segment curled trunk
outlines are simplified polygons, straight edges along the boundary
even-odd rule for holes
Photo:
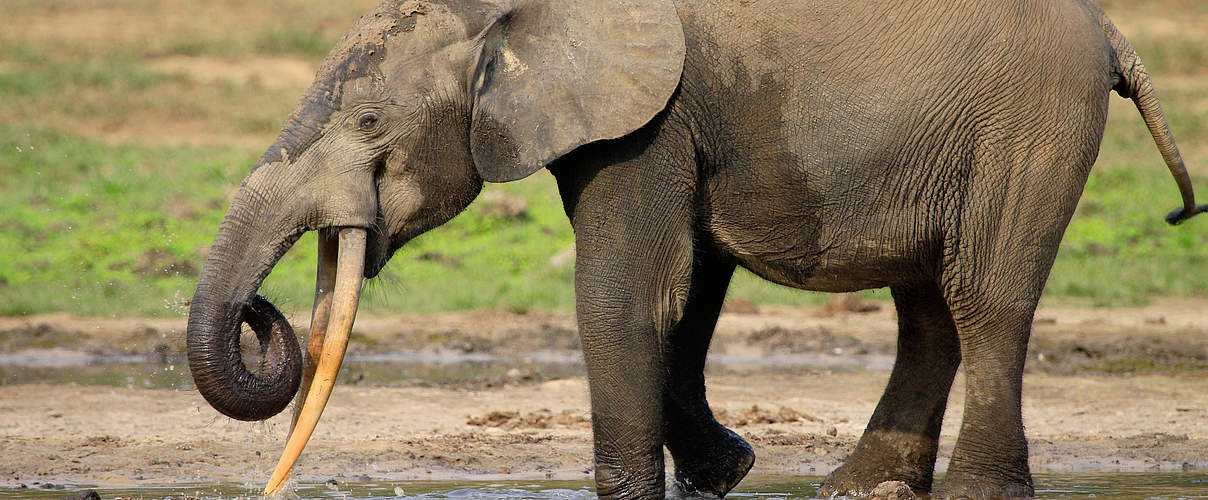
[[[278,309],[255,292],[271,268],[298,236],[291,234],[272,236],[241,220],[240,215],[249,213],[237,199],[223,222],[202,273],[190,309],[187,333],[188,361],[197,389],[216,410],[232,418],[243,420],[263,420],[279,413],[290,403],[300,384],[302,363],[300,350],[291,326]],[[259,340],[262,357],[259,373],[253,373],[245,367],[240,350],[240,332],[243,323],[247,323],[255,332]]]

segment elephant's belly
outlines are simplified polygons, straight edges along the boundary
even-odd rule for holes
[[[890,286],[924,279],[928,252],[921,239],[898,234],[894,231],[877,231],[872,224],[858,234],[841,234],[828,232],[824,227],[770,227],[746,226],[745,230],[715,231],[713,235],[719,247],[734,257],[740,265],[763,278],[782,285],[807,290],[829,292],[846,292]]]
[[[914,280],[920,274],[914,271],[919,267],[915,262],[893,252],[876,255],[835,255],[830,252],[825,252],[820,255],[800,259],[782,260],[764,260],[754,256],[738,256],[739,264],[762,278],[782,285],[805,290],[828,292],[847,292],[884,287]]]

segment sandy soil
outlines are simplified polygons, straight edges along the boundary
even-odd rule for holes
[[[1046,308],[1039,312],[1025,387],[1024,408],[1034,471],[1182,470],[1208,468],[1208,302],[1174,301],[1136,309],[1094,310]],[[296,474],[304,481],[377,479],[512,478],[591,478],[587,383],[581,376],[551,380],[538,374],[477,383],[340,384]],[[861,303],[828,308],[756,308],[739,304],[722,318],[713,353],[727,362],[710,367],[709,398],[723,420],[753,443],[758,457],[753,474],[825,474],[853,448],[889,374],[881,361],[892,355],[895,325],[891,307],[857,313]],[[38,483],[119,485],[193,481],[263,482],[279,454],[289,422],[285,414],[263,423],[236,422],[216,414],[194,391],[37,384],[0,386],[0,487]],[[502,355],[532,352],[568,353],[577,349],[573,319],[565,315],[484,313],[358,319],[352,352],[454,350]],[[163,363],[180,362],[183,320],[99,320],[45,316],[0,319],[0,352],[7,356],[134,353],[161,355]],[[867,360],[864,366],[811,369],[742,362],[796,353]],[[963,379],[957,380],[945,421],[943,467],[959,426],[964,397]]]

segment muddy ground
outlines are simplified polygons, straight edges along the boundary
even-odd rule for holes
[[[1102,310],[1048,307],[1038,313],[1025,383],[1024,411],[1034,472],[1179,470],[1208,468],[1208,302],[1167,301],[1143,308]],[[370,383],[356,372],[345,373],[296,473],[303,481],[390,479],[589,478],[591,473],[587,386],[579,365],[558,376],[521,362],[507,372],[448,381],[404,378]],[[753,443],[758,457],[753,474],[825,474],[853,448],[886,382],[894,348],[896,323],[891,306],[854,301],[835,301],[827,308],[776,308],[732,303],[720,322],[708,378],[709,397],[720,418]],[[195,481],[261,484],[278,457],[289,422],[285,413],[265,423],[239,423],[216,414],[193,390],[10,382],[0,385],[0,487],[68,483],[112,486]],[[479,312],[358,319],[350,354],[363,356],[378,353],[476,354],[488,357],[578,359],[574,321],[569,315]],[[24,318],[0,318],[0,363],[92,359],[124,355],[145,360],[148,371],[182,366],[184,320],[83,319],[55,315]],[[963,378],[957,378],[943,432],[942,470],[958,430],[964,398]]]

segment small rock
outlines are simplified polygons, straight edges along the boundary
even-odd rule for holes
[[[831,437],[837,436],[837,428],[833,426],[832,426],[827,429],[826,434],[829,436],[833,436]]]
[[[870,498],[874,500],[916,500],[919,498],[911,489],[907,484],[901,481],[886,481],[877,485],[870,493]]]
[[[88,489],[77,494],[73,496],[64,498],[64,500],[101,500],[99,493],[92,489]]]

